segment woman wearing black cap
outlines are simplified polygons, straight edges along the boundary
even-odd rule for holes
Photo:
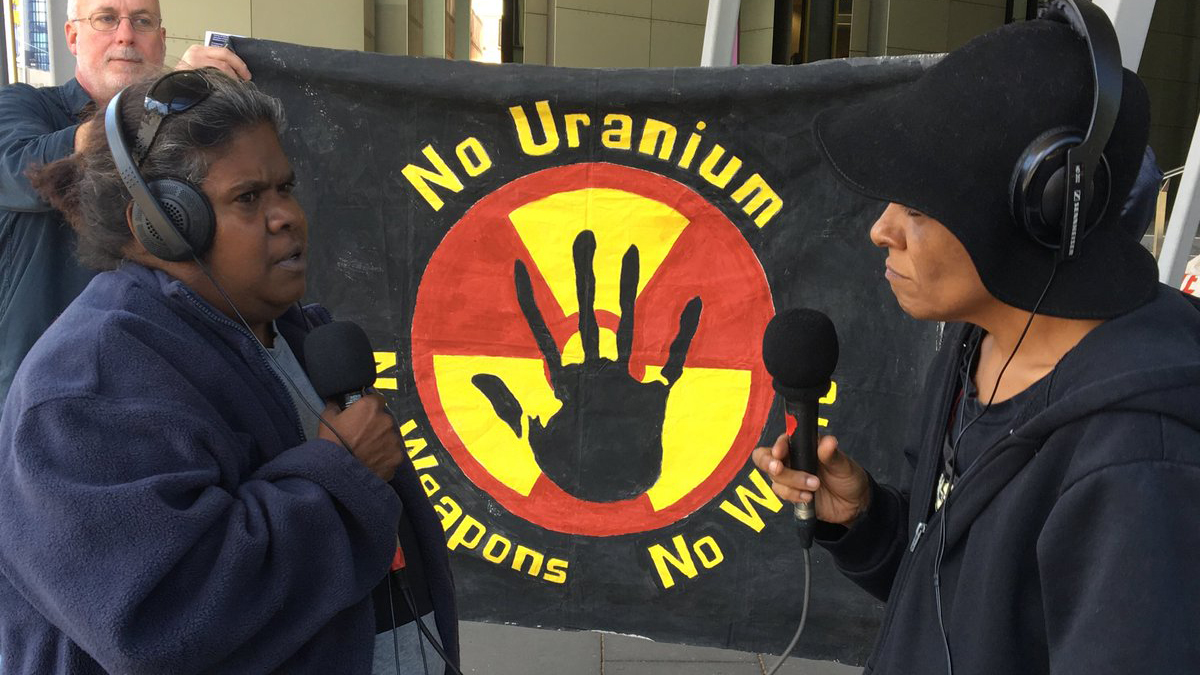
[[[1135,673],[1196,673],[1200,647],[1200,345],[1200,308],[1156,280],[1154,261],[1118,213],[1140,168],[1149,126],[1146,91],[1133,73],[1106,80],[1077,29],[1051,21],[1030,21],[988,33],[943,59],[912,86],[896,95],[817,117],[814,141],[837,175],[853,191],[889,203],[869,234],[888,253],[884,273],[902,309],[917,319],[953,322],[926,384],[923,414],[907,452],[914,469],[910,483],[896,487],[880,484],[825,436],[818,451],[822,465],[816,477],[786,468],[786,439],[754,452],[755,464],[772,477],[777,494],[792,501],[816,500],[817,536],[849,578],[889,605],[867,672],[920,674]],[[1088,165],[1091,189],[1078,192],[1081,219],[1072,221],[1074,186],[1035,170],[1043,148],[1067,137],[1062,150],[1089,145],[1111,103],[1110,132],[1100,136],[1103,157]],[[1109,89],[1094,99],[1095,81]]]

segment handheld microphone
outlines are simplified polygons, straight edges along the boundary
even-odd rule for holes
[[[304,356],[310,381],[317,394],[325,399],[333,399],[343,410],[363,396],[366,389],[374,383],[376,376],[374,356],[368,337],[360,326],[350,321],[335,321],[315,328],[306,337],[304,343]]]
[[[792,469],[816,475],[818,471],[817,446],[817,416],[818,400],[828,392],[831,384],[831,376],[839,356],[838,339],[832,322],[824,313],[810,309],[790,309],[776,315],[769,323],[764,333],[762,350],[764,366],[772,377],[775,390],[784,397],[787,413],[797,421],[797,427],[789,440],[789,464]],[[806,549],[811,547],[816,517],[812,502],[794,505],[794,514],[798,522],[802,546]]]

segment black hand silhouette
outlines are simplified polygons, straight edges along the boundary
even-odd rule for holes
[[[528,271],[520,259],[514,263],[514,279],[519,304],[548,366],[553,390],[562,407],[546,423],[529,415],[529,440],[535,459],[545,474],[566,493],[586,501],[611,502],[634,498],[649,489],[660,477],[662,462],[662,429],[669,391],[681,375],[686,356],[698,326],[702,305],[700,297],[692,297],[681,314],[679,330],[669,349],[668,361],[661,373],[667,382],[639,382],[628,374],[634,327],[634,308],[639,278],[639,253],[631,244],[622,260],[619,297],[620,317],[617,333],[617,361],[599,355],[599,329],[594,313],[596,281],[592,264],[597,243],[592,232],[584,230],[575,240],[573,250],[579,311],[579,327],[584,353],[583,363],[564,366],[556,344],[536,304]],[[494,374],[476,374],[471,381],[488,398],[499,417],[520,437],[522,408],[505,383]]]

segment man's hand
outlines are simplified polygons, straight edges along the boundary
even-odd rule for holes
[[[331,402],[321,415],[341,436],[350,447],[350,452],[371,471],[385,481],[390,481],[405,458],[404,446],[395,421],[387,409],[383,397],[373,392],[361,398],[343,411]],[[319,425],[318,437],[342,445],[341,441],[324,425]]]
[[[815,502],[815,509],[818,520],[849,526],[857,516],[868,508],[870,500],[870,486],[866,471],[847,455],[841,452],[835,437],[826,435],[820,440],[817,451],[819,467],[817,476],[787,468],[788,435],[780,435],[772,448],[758,447],[753,452],[753,460],[756,466],[771,478],[773,491],[782,499],[795,503]]]
[[[251,80],[251,75],[244,61],[231,50],[224,47],[197,45],[192,45],[186,51],[180,61],[176,66],[174,70],[195,69],[206,67],[215,67],[230,76],[243,81]]]

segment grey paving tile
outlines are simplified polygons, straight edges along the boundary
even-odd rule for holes
[[[654,661],[758,663],[758,656],[753,653],[705,647],[699,647],[655,642],[650,640],[632,637],[606,634],[603,638],[603,654],[606,665],[615,661]]]
[[[638,661],[606,662],[604,668],[604,675],[762,675],[761,667],[756,663],[710,662]]]
[[[472,622],[460,622],[460,642],[464,674],[489,675],[601,675],[600,635],[596,633],[546,630]]]
[[[789,658],[777,672],[776,675],[861,675],[862,671],[861,667],[850,666],[830,661],[818,661],[805,659]],[[764,672],[774,666],[778,656],[768,654],[763,656]]]

